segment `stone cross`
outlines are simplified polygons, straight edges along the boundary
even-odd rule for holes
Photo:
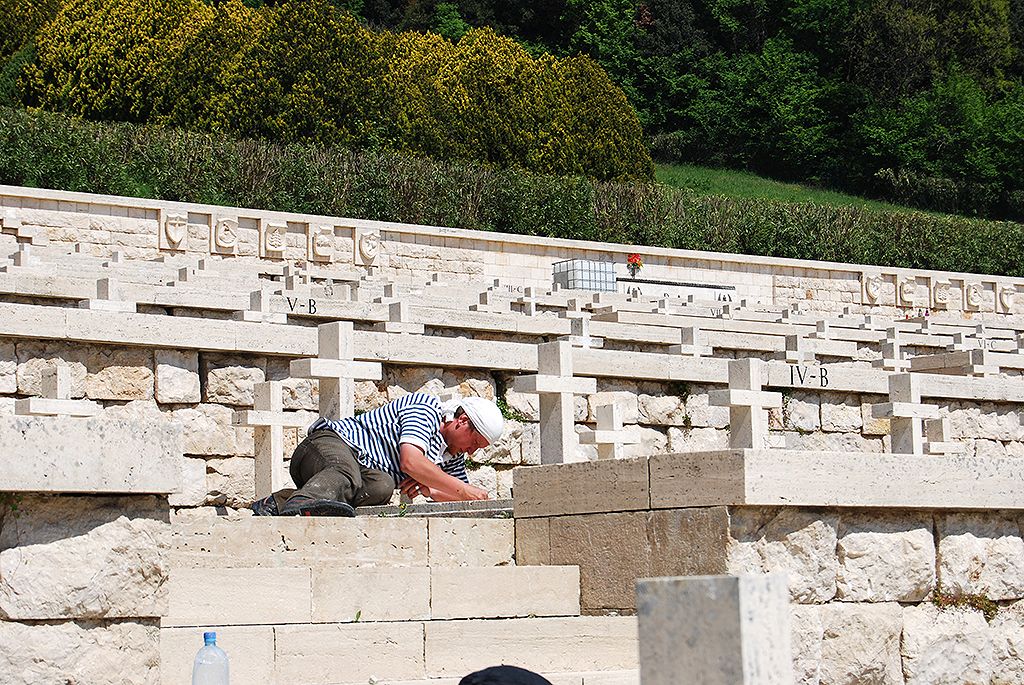
[[[525,287],[523,295],[515,300],[521,307],[521,312],[528,316],[535,316],[537,313],[537,298],[535,290],[533,287]]]
[[[518,392],[539,394],[540,400],[540,439],[542,464],[564,463],[566,458],[574,455],[576,444],[574,395],[596,393],[596,380],[592,378],[573,378],[573,347],[568,341],[556,341],[537,345],[537,375],[517,377],[513,383],[513,389]]]
[[[991,343],[987,332],[984,325],[977,326],[974,334],[953,333],[953,343],[947,346],[947,351],[961,351],[981,349],[990,349]]]
[[[399,301],[397,286],[393,283],[386,283],[383,288],[383,295],[373,299],[374,303],[389,305]]]
[[[815,361],[815,354],[810,348],[803,336],[796,334],[785,336],[786,348],[783,357],[786,362],[790,364],[808,364]]]
[[[282,386],[280,380],[254,384],[254,409],[234,411],[232,425],[253,427],[255,451],[255,477],[256,497],[261,498],[285,487],[289,482],[284,470],[284,428],[304,428],[310,423],[308,417],[299,413],[285,412],[283,407]]]
[[[115,278],[101,278],[96,281],[96,297],[79,301],[79,308],[115,312],[126,312],[133,313],[137,311],[137,302],[121,300],[121,285]]]
[[[423,323],[415,323],[410,320],[409,305],[405,300],[391,302],[388,306],[389,317],[388,321],[374,324],[373,329],[378,332],[382,332],[398,334],[415,334],[422,335],[425,329]]]
[[[507,313],[511,311],[508,302],[501,302],[496,298],[493,290],[489,289],[480,293],[478,304],[470,305],[470,311],[496,313]]]
[[[669,346],[669,353],[693,357],[712,356],[713,352],[712,347],[706,344],[706,338],[698,326],[690,326],[680,328],[680,343]]]
[[[558,339],[569,341],[573,346],[586,349],[603,347],[604,339],[599,337],[592,336],[590,332],[591,320],[589,316],[584,315],[579,317],[569,318],[570,324],[570,334],[567,336],[562,336]],[[559,313],[560,318],[566,318],[563,311]]]
[[[638,441],[623,431],[622,406],[616,402],[597,406],[596,411],[597,417],[596,430],[589,430],[579,435],[581,444],[592,444],[597,446],[598,460],[613,459],[619,459],[622,455],[621,445],[638,443]]]
[[[250,304],[248,310],[234,312],[233,316],[235,320],[250,322],[283,324],[287,324],[287,315],[282,312],[272,312],[270,307],[272,294],[269,288],[264,287],[250,292]]]
[[[39,226],[31,227],[24,225],[18,217],[12,212],[6,212],[0,215],[0,232],[14,235],[17,242],[23,245],[44,245],[48,244],[48,236],[45,229]]]
[[[928,454],[935,455],[958,454],[966,452],[966,445],[952,440],[950,422],[947,417],[925,420],[925,431],[927,439],[926,449]]]
[[[31,244],[27,242],[18,243],[18,251],[11,256],[12,263],[14,267],[27,267],[39,263],[38,259],[35,255]],[[0,266],[0,271],[5,272],[9,271],[9,265]]]
[[[808,335],[809,338],[826,340],[831,338],[831,326],[827,320],[820,320],[816,322],[815,331]]]
[[[910,454],[919,456],[923,454],[923,441],[922,420],[937,418],[939,414],[937,406],[921,404],[921,374],[904,373],[889,375],[889,402],[872,406],[872,414],[874,418],[891,418],[891,449],[894,454]]]
[[[309,276],[305,268],[298,265],[288,264],[284,266],[283,273],[284,289],[290,291],[304,291],[308,290],[310,282]]]
[[[730,360],[728,368],[729,384],[728,390],[715,390],[708,393],[711,406],[728,406],[730,411],[730,433],[729,437],[730,449],[764,449],[769,436],[768,423],[768,409],[782,406],[782,393],[762,391],[762,387],[766,373],[765,362],[754,358]]]
[[[32,397],[15,400],[15,414],[23,416],[66,416],[85,417],[98,415],[103,410],[98,403],[90,400],[71,400],[71,369],[66,366],[47,367],[41,373],[41,387],[42,397]]]
[[[319,379],[319,409],[321,416],[334,419],[354,416],[354,384],[356,380],[380,380],[382,376],[381,363],[354,361],[354,327],[351,321],[338,321],[319,325],[318,330],[318,357],[294,360],[290,364],[290,374],[296,377]]]
[[[901,332],[895,326],[887,329],[886,339],[881,345],[882,359],[872,361],[872,367],[900,373],[905,372],[910,368],[910,362],[904,358],[901,342]]]

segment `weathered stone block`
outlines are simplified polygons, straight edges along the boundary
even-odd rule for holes
[[[940,609],[928,602],[915,606],[908,606],[903,609],[903,629],[902,644],[903,670],[907,685],[959,685],[974,683],[981,685],[990,683],[994,668],[993,645],[987,624],[980,611],[963,608]]]
[[[550,565],[550,542],[549,531],[551,518],[523,518],[515,520],[515,564],[520,565]]]
[[[617,403],[622,409],[622,420],[624,424],[633,424],[638,423],[641,417],[639,409],[638,399],[635,393],[624,391],[602,391],[587,396],[588,406],[588,421],[597,421],[597,407],[607,404]]]
[[[0,463],[0,491],[161,494],[180,490],[181,429],[168,422],[137,422],[98,417],[84,418],[13,416],[0,418],[0,451],[5,457]]]
[[[851,395],[840,398],[836,401],[831,401],[828,395],[822,397],[820,408],[821,416],[821,430],[828,432],[860,432],[863,426],[863,418],[861,412],[861,405],[856,395]]]
[[[500,663],[511,663],[534,671],[561,672],[589,670],[637,669],[637,643],[636,620],[632,617],[583,617],[454,621],[431,621],[424,624],[427,677],[459,676]],[[469,640],[473,643],[472,650],[465,647]]]
[[[68,366],[71,371],[71,398],[79,398],[85,396],[85,382],[87,371],[88,348],[84,346],[74,346],[67,343],[55,342],[19,342],[16,346],[18,362],[17,374],[18,394],[37,396],[42,394],[41,376],[44,369],[60,366]]]
[[[231,625],[285,623],[308,623],[311,619],[310,569],[304,568],[265,568],[199,569],[174,568],[168,581],[168,611],[162,621],[161,626],[202,626],[214,624]],[[205,588],[211,591],[196,591]]]
[[[711,406],[709,402],[708,388],[691,388],[691,392],[686,398],[686,414],[690,419],[690,425],[695,428],[708,428],[723,429],[729,427],[729,407]]]
[[[821,653],[820,680],[821,685],[861,685],[868,683],[883,685],[902,685],[903,678],[900,648],[902,625],[902,608],[895,603],[860,604],[845,603],[833,603],[820,606],[823,634]]]
[[[303,626],[278,626],[274,628],[275,640],[276,676],[278,682],[361,682],[423,679],[424,675],[424,628],[421,622],[380,622],[373,623],[324,624]],[[453,643],[452,648],[467,652],[464,644]],[[344,674],[339,677],[339,666],[343,664]]]
[[[957,513],[936,516],[939,540],[938,561],[939,580],[946,592],[984,595],[995,601],[1024,598],[1024,543],[1017,520],[992,513]]]
[[[198,353],[193,351],[155,350],[155,397],[158,402],[166,404],[183,403],[195,403],[201,400]]]
[[[159,497],[62,497],[26,496],[19,505],[19,515],[5,517],[0,537],[0,617],[12,620],[83,619],[157,617],[166,611],[165,581],[167,577],[170,536],[166,506]]]
[[[1024,602],[1017,602],[1009,606],[1000,608],[990,625],[990,632],[993,649],[993,671],[991,685],[1015,685],[1024,682],[1024,614]]]
[[[824,631],[818,605],[791,604],[791,641],[793,652],[793,666],[795,682],[801,685],[819,685],[820,675],[822,642]]]
[[[709,685],[763,684],[790,685],[794,679],[790,639],[788,593],[785,577],[779,575],[766,576],[708,576],[685,578],[655,578],[638,581],[637,590],[641,679],[646,685],[675,685],[681,682],[697,682]]]
[[[89,621],[48,624],[28,624],[0,621],[0,682],[16,685],[34,685],[40,683],[87,683],[91,685],[151,685],[159,680],[160,660],[160,631],[155,620],[109,622]]]
[[[430,568],[430,615],[432,619],[495,618],[539,616],[577,616],[580,610],[579,589],[580,585],[579,568],[572,566],[507,566],[484,568]]]
[[[431,569],[424,567],[384,568],[335,568],[323,565],[312,568],[312,622],[394,621],[427,620],[432,614]],[[464,593],[472,593],[476,586],[462,587]]]
[[[509,519],[439,518],[428,519],[429,553],[429,566],[434,567],[467,566],[483,567],[508,565],[512,563],[515,550],[515,520]]]
[[[210,354],[204,354],[201,359],[202,372],[206,379],[205,393],[207,402],[238,406],[252,406],[254,401],[253,386],[266,380],[266,363],[262,360],[255,360],[251,357]]]
[[[728,529],[729,525],[728,513],[725,507],[710,507],[660,510],[649,512],[647,538],[651,551],[650,576],[664,577],[671,576],[712,575],[725,573],[727,568],[727,547],[729,539]]]
[[[93,349],[87,360],[88,373],[85,380],[86,397],[98,400],[129,400],[152,399],[154,394],[153,352],[147,349],[98,347]]]
[[[175,507],[190,507],[203,505],[206,501],[208,491],[206,478],[207,468],[205,459],[183,457],[180,461],[181,491],[168,495],[168,505]]]
[[[724,450],[729,448],[729,431],[708,427],[698,427],[690,429],[682,429],[673,427],[668,429],[668,443],[667,448],[669,452],[674,453]]]
[[[514,471],[515,511],[517,517],[524,517],[649,509],[649,489],[648,460],[643,458],[625,459],[519,468]]]
[[[935,550],[931,516],[922,514],[895,515],[873,514],[847,514],[840,521],[838,544],[837,600],[880,602],[887,601],[914,602],[923,600],[933,589],[935,582]]]
[[[247,507],[255,497],[255,490],[254,459],[246,457],[230,457],[222,459],[209,459],[206,463],[207,467],[206,482],[207,489],[206,504],[225,505],[233,507]]]
[[[828,511],[811,511],[788,508],[731,508],[730,539],[728,546],[728,574],[736,575],[785,572],[789,578],[791,597],[795,602],[812,603],[829,601],[835,596],[838,561],[836,550],[839,515]]]
[[[640,417],[643,423],[655,425],[685,425],[687,410],[684,398],[672,395],[653,395],[641,394],[638,398],[638,406]]]
[[[202,404],[192,408],[176,409],[171,415],[182,424],[184,441],[183,450],[185,454],[202,455],[216,455],[233,456],[243,451],[240,444],[246,434],[251,435],[251,429],[245,429],[247,433],[242,433],[243,429],[238,429],[231,425],[233,413],[231,408],[218,405]]]
[[[14,343],[10,342],[0,342],[0,393],[16,393],[18,389],[17,380],[17,369],[18,365]]]

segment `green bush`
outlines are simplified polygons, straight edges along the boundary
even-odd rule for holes
[[[909,212],[886,212],[849,207],[703,196],[657,184],[597,182],[582,176],[554,176],[383,153],[313,145],[279,144],[137,125],[92,123],[48,113],[0,107],[0,184],[17,185],[435,225],[523,234],[791,258],[995,274],[1024,277],[1024,225]]]

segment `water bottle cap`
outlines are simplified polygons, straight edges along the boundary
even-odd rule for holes
[[[204,643],[208,645],[216,643],[216,632],[204,632]]]

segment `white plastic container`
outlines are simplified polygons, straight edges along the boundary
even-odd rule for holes
[[[195,657],[192,676],[192,685],[229,685],[229,664],[227,654],[216,645],[216,632],[204,632],[204,646],[200,649]]]

